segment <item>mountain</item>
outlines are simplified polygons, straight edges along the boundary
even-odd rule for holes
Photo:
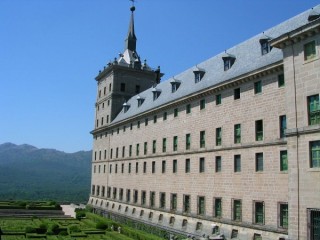
[[[16,145],[11,143],[0,144],[0,199],[29,200],[45,200],[50,199],[62,202],[87,202],[90,190],[91,160],[92,151],[81,151],[73,153],[67,153],[53,149],[39,149],[33,146],[25,144],[21,145]]]

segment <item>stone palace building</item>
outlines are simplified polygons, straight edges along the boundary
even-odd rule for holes
[[[173,233],[219,239],[224,235],[225,239],[260,240],[301,239],[320,240],[320,106],[319,102],[320,80],[320,4],[219,54],[165,81],[160,81],[162,74],[159,67],[154,69],[141,59],[137,51],[134,27],[134,7],[131,8],[131,17],[124,52],[103,68],[96,77],[97,89],[95,127],[92,131],[93,139],[92,177],[90,197],[88,203],[98,213],[126,218],[161,228]]]

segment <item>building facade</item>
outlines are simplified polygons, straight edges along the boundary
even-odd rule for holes
[[[94,140],[93,148],[91,192],[88,204],[100,213],[121,216],[185,235],[217,237],[222,234],[227,239],[291,239],[320,240],[320,106],[319,102],[320,84],[320,5],[313,8],[266,31],[165,81],[159,82],[162,75],[159,68],[153,69],[141,61],[136,49],[136,38],[134,30],[133,6],[124,52],[100,72],[96,78],[98,88],[97,94],[95,128],[92,132]]]

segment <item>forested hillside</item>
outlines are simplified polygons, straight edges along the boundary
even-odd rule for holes
[[[91,155],[91,151],[82,151],[74,153],[67,153],[51,149],[39,149],[33,146],[27,145],[17,145],[10,143],[0,144],[0,199],[12,199],[45,200],[50,199],[58,201],[86,202],[88,198],[90,189]]]

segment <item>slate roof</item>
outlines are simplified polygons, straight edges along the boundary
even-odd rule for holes
[[[156,108],[197,92],[253,71],[264,67],[282,60],[283,56],[282,50],[274,48],[268,53],[264,55],[261,54],[261,50],[260,39],[265,39],[267,36],[272,39],[302,26],[308,23],[309,14],[320,13],[320,5],[315,6],[312,10],[308,10],[292,18],[255,36],[248,40],[227,50],[227,53],[236,57],[235,62],[229,70],[225,71],[224,70],[222,57],[224,57],[226,53],[224,52],[217,55],[179,74],[174,77],[160,83],[155,87],[162,92],[156,100],[153,100],[153,94],[154,88],[151,88],[144,91],[128,100],[127,104],[130,104],[130,107],[125,113],[123,109],[112,122],[113,124],[142,113]],[[200,82],[195,83],[194,76],[194,71],[199,71],[199,69],[204,70],[205,74]],[[177,91],[172,94],[171,87],[171,82],[178,79],[181,83]],[[138,107],[137,97],[143,98],[145,99],[142,105]]]

